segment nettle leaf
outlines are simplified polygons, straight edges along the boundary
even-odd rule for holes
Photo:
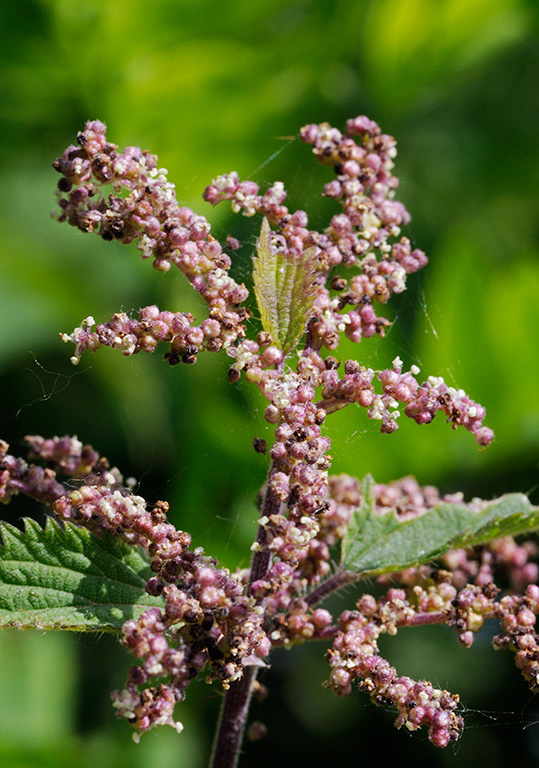
[[[352,516],[342,543],[342,569],[367,577],[397,571],[434,560],[452,549],[475,546],[506,536],[513,536],[539,529],[539,507],[533,507],[524,494],[514,493],[503,496],[491,502],[482,502],[479,510],[470,506],[447,503],[437,504],[422,515],[403,522],[398,520],[393,511],[381,512],[375,510],[373,493],[374,481],[368,474],[362,482],[361,504]]]
[[[284,356],[288,355],[297,345],[312,314],[312,306],[317,293],[315,247],[304,250],[300,255],[295,257],[279,251],[270,245],[272,233],[268,221],[264,217],[257,245],[257,255],[254,259],[254,289],[261,318],[263,329],[270,334],[275,345],[282,350]]]
[[[3,545],[0,549],[0,628],[14,627],[18,628],[63,629],[82,631],[118,631],[126,620],[137,617],[151,605],[163,606],[162,599],[149,596],[144,590],[146,582],[152,575],[148,561],[141,549],[128,545],[110,534],[99,537],[84,529],[66,522],[64,529],[55,521],[48,519],[44,529],[31,519],[26,519],[24,532],[6,523],[0,523]]]

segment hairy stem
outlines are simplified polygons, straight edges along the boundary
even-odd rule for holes
[[[232,683],[224,698],[217,735],[215,742],[211,764],[211,768],[233,768],[237,766],[252,691],[257,672],[257,667],[248,667],[239,681]]]
[[[263,578],[267,575],[270,565],[272,553],[266,548],[267,540],[267,532],[265,527],[259,526],[257,534],[256,543],[258,547],[253,556],[250,570],[249,587],[258,580]],[[268,481],[261,510],[261,516],[269,518],[271,515],[280,513],[281,508],[281,502],[272,491],[269,480],[275,470],[273,462],[268,473]]]
[[[233,768],[237,765],[251,696],[258,669],[253,666],[246,669],[241,679],[231,684],[224,698],[212,757],[209,768]],[[267,532],[263,526],[259,526],[256,541],[258,547],[255,551],[252,559],[248,589],[256,581],[263,578],[267,575],[271,561],[271,552],[266,549],[267,539]],[[263,518],[280,512],[281,502],[273,493],[268,480],[261,512]],[[274,470],[273,463],[269,471],[268,479]]]
[[[319,603],[327,597],[328,595],[349,583],[358,580],[358,575],[344,570],[338,570],[335,574],[321,584],[314,590],[304,598],[305,602],[311,607]]]
[[[439,611],[435,612],[428,612],[418,613],[409,619],[404,620],[397,622],[397,626],[401,627],[418,626],[433,625],[431,624],[445,623],[448,615],[447,611]]]

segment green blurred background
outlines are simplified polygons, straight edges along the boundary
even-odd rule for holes
[[[246,282],[258,222],[232,216],[224,205],[214,210],[200,199],[202,190],[216,175],[233,170],[264,185],[277,179],[287,184],[290,207],[307,209],[314,225],[322,227],[333,208],[318,196],[328,176],[294,135],[303,124],[326,120],[341,128],[347,118],[366,113],[399,140],[400,197],[413,215],[407,235],[430,256],[430,264],[384,311],[395,323],[386,340],[370,339],[341,353],[380,369],[397,355],[426,374],[441,375],[487,407],[487,421],[498,437],[488,451],[478,451],[471,434],[454,432],[440,420],[423,429],[404,419],[397,434],[384,437],[359,409],[346,409],[330,419],[335,471],[372,475],[383,482],[409,473],[447,490],[486,497],[517,489],[537,495],[538,378],[537,321],[539,263],[533,250],[537,57],[532,0],[280,0],[219,2],[199,0],[21,0],[0,5],[1,149],[3,192],[0,198],[0,350],[1,434],[19,454],[24,434],[76,434],[137,480],[147,500],[168,499],[175,524],[192,532],[194,540],[231,567],[246,565],[256,522],[255,498],[266,472],[265,459],[250,448],[253,436],[269,437],[256,392],[228,384],[224,356],[203,354],[195,367],[167,368],[158,355],[127,358],[104,349],[73,367],[57,333],[68,332],[90,313],[99,321],[150,304],[205,316],[196,295],[180,275],[155,273],[134,250],[77,232],[50,219],[57,176],[50,164],[90,118],[106,121],[110,141],[151,149],[169,171],[180,201],[208,217],[220,239],[231,233],[244,243],[233,264],[234,276]],[[454,636],[432,627],[388,641],[383,650],[402,673],[426,678],[461,695],[469,728],[456,747],[437,752],[422,735],[394,732],[391,717],[355,694],[342,702],[320,686],[327,674],[321,645],[277,653],[266,679],[271,697],[252,711],[270,727],[266,741],[247,746],[244,766],[327,764],[378,766],[421,760],[433,766],[528,766],[539,760],[539,710],[507,655],[492,652],[487,632],[470,652],[458,648]],[[114,721],[108,692],[123,684],[129,661],[113,638],[7,632],[0,635],[0,759],[4,768],[202,766],[207,762],[220,693],[195,681],[178,716],[186,724],[181,738],[163,728],[132,745],[128,726]],[[1,512],[10,521],[41,512],[19,499]],[[336,611],[352,603],[351,593],[334,599]]]

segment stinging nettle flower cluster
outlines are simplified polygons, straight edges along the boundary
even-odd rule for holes
[[[427,425],[439,410],[453,427],[464,426],[482,448],[492,443],[493,431],[483,424],[486,409],[435,375],[420,380],[417,365],[406,371],[399,357],[381,372],[334,355],[343,336],[353,342],[384,334],[390,323],[376,309],[406,288],[406,279],[428,262],[401,232],[411,219],[403,204],[394,199],[399,180],[393,175],[396,142],[364,115],[347,122],[344,133],[326,124],[304,126],[299,134],[319,162],[334,169],[335,177],[322,190],[342,208],[321,232],[310,228],[307,212],[288,210],[284,185],[278,181],[266,190],[232,172],[216,177],[203,194],[213,206],[229,200],[233,211],[260,221],[252,276],[261,329],[246,304],[250,292],[228,274],[239,242],[230,236],[223,246],[212,234],[206,218],[177,203],[174,188],[155,156],[136,147],[119,148],[107,140],[105,124],[92,120],[53,165],[61,175],[58,185],[59,221],[123,244],[134,242],[141,256],[162,272],[177,266],[207,304],[207,316],[199,321],[190,313],[145,306],[135,318],[121,312],[99,325],[90,316],[62,340],[74,343],[73,364],[87,351],[108,345],[127,356],[160,348],[170,365],[195,363],[199,352],[224,352],[229,359],[228,378],[232,385],[242,378],[259,389],[267,401],[264,417],[275,430],[250,567],[233,573],[192,543],[190,535],[168,523],[166,501],[148,505],[107,461],[75,438],[29,437],[30,463],[9,454],[6,443],[0,443],[0,500],[22,492],[44,503],[63,525],[83,528],[100,538],[112,536],[141,549],[151,574],[144,583],[150,606],[123,623],[121,643],[137,658],[124,689],[113,693],[113,706],[140,734],[162,723],[182,730],[173,712],[192,680],[203,674],[209,682],[218,681],[226,692],[212,766],[234,766],[251,695],[272,650],[316,639],[326,641],[330,671],[325,685],[341,697],[350,694],[354,681],[374,702],[397,709],[396,725],[414,731],[425,725],[430,740],[441,748],[460,736],[463,724],[456,695],[401,675],[379,654],[378,637],[408,627],[441,622],[456,630],[460,644],[469,648],[485,619],[496,618],[501,626],[493,646],[511,649],[532,691],[539,690],[537,547],[531,542],[517,543],[513,536],[539,527],[538,513],[518,493],[492,502],[465,503],[460,493],[442,498],[434,487],[421,488],[411,476],[386,485],[330,473],[330,440],[323,430],[328,415],[355,403],[388,434],[394,432],[402,415]],[[365,593],[352,608],[334,617],[321,603],[334,590],[368,575],[387,590],[380,598]],[[255,437],[254,449],[265,454],[267,442]],[[503,595],[495,582],[500,576],[510,586]],[[340,566],[330,565],[340,545]]]

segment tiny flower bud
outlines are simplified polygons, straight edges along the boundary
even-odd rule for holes
[[[267,449],[267,444],[265,440],[261,438],[257,437],[255,437],[253,441],[253,445],[255,452],[265,454]]]

